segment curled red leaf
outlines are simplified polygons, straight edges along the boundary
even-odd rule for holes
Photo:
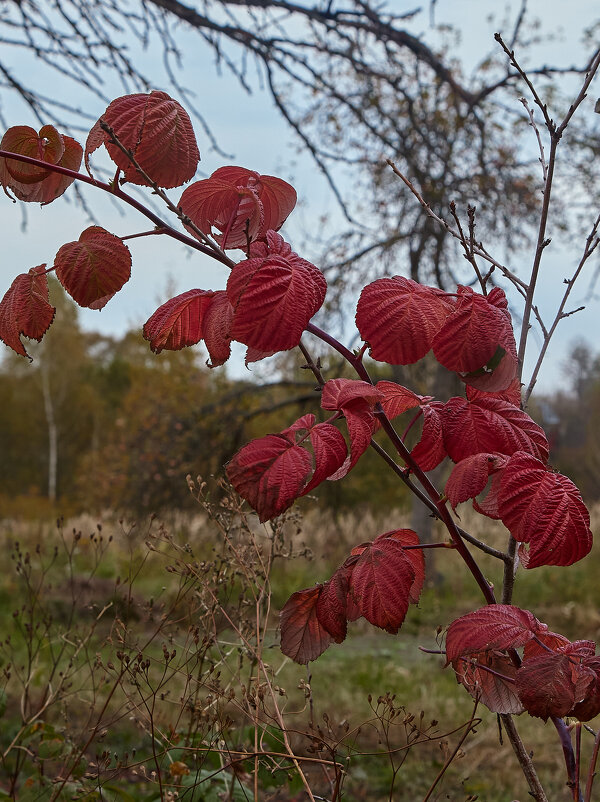
[[[488,482],[489,476],[496,473],[503,468],[508,459],[505,455],[494,453],[479,453],[463,459],[455,465],[445,486],[445,493],[454,509],[460,503],[477,496],[484,490]]]
[[[51,125],[41,127],[39,133],[27,126],[18,126],[8,129],[0,143],[0,148],[44,161],[51,165],[57,165],[71,170],[75,172],[79,170],[82,157],[82,148],[77,141],[66,135],[62,135]],[[0,183],[22,201],[48,204],[64,193],[75,178],[50,170],[27,164],[13,159],[0,158]]]
[[[305,664],[319,657],[331,643],[331,635],[319,621],[317,614],[317,605],[323,586],[319,585],[316,587],[296,592],[290,598],[280,612],[281,644],[282,652],[296,662],[301,664]]]
[[[21,334],[39,342],[53,321],[56,309],[49,303],[48,283],[45,271],[46,265],[42,264],[29,270],[29,272],[16,277],[0,302],[0,339],[18,354],[25,357],[29,357],[21,340]]]
[[[252,241],[265,239],[269,230],[278,230],[295,206],[297,198],[294,188],[286,182],[276,177],[265,175],[238,166],[227,166],[218,169],[209,178],[196,182],[186,189],[180,200],[180,208],[204,234],[210,234],[213,228],[219,232],[215,237],[225,249],[246,248]],[[254,255],[267,256],[266,252]],[[191,233],[197,236],[191,228]]]
[[[335,474],[329,478],[336,480],[341,478],[348,473],[368,447],[372,436],[377,427],[377,422],[373,411],[375,404],[382,399],[383,394],[372,385],[365,381],[345,379],[335,379],[327,381],[323,388],[321,403],[322,408],[330,410],[337,410],[343,413],[346,419],[351,445],[351,453],[345,462]]]
[[[204,318],[215,296],[215,292],[199,289],[193,289],[170,299],[158,308],[143,326],[143,335],[145,339],[150,341],[150,347],[156,353],[160,353],[163,349],[170,350],[178,350],[197,343],[204,337]]]
[[[433,470],[447,455],[443,435],[442,419],[440,412],[442,405],[436,402],[421,407],[421,413],[423,417],[423,427],[420,440],[411,451],[411,455],[423,471]]]

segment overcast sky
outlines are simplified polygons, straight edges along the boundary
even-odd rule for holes
[[[263,173],[278,175],[294,184],[299,194],[299,207],[284,230],[292,244],[301,240],[301,232],[315,226],[324,211],[336,218],[335,204],[308,157],[297,155],[297,146],[283,121],[272,107],[266,91],[258,89],[249,97],[230,76],[216,76],[210,55],[201,45],[198,35],[182,32],[178,40],[185,55],[183,84],[196,88],[197,100],[214,131],[222,148],[233,156],[230,161],[212,152],[203,132],[196,126],[202,160],[198,177],[204,177],[225,163],[239,164]],[[195,287],[218,289],[224,287],[228,272],[198,253],[189,254],[185,247],[166,238],[152,237],[128,242],[133,255],[133,278],[102,311],[81,310],[82,326],[116,335],[143,323],[168,296]],[[4,293],[15,276],[42,262],[52,264],[57,249],[66,242],[74,240],[91,223],[72,201],[72,192],[67,191],[65,198],[45,207],[27,204],[27,229],[22,229],[23,207],[0,196],[0,240],[3,249],[0,264],[0,296]],[[547,26],[558,32],[558,38],[544,49],[544,58],[554,63],[580,62],[584,52],[579,42],[582,29],[600,15],[596,0],[548,0],[535,0],[529,4],[532,13],[542,15]],[[493,44],[493,34],[500,22],[486,17],[483,8],[506,8],[505,4],[467,0],[439,0],[435,5],[435,23],[447,22],[463,26],[461,56],[470,68]],[[554,389],[568,344],[575,338],[584,336],[598,347],[600,303],[591,298],[585,311],[564,322],[539,382],[542,389]],[[115,234],[124,235],[149,228],[141,215],[117,208],[100,193],[85,191],[101,225]],[[549,248],[545,264],[544,287],[539,297],[540,305],[548,314],[557,304],[556,287],[569,275],[581,249],[578,243],[574,255]],[[64,86],[52,75],[23,59],[23,53],[14,56],[14,65],[36,77],[41,90],[74,101],[72,85]],[[23,105],[14,100],[2,100],[2,113],[11,125],[32,123]],[[83,95],[81,101],[96,118],[104,111],[103,103]],[[430,37],[428,13],[418,19],[415,30]],[[572,304],[577,307],[585,298],[588,282],[584,279]],[[156,51],[141,55],[150,73]],[[537,349],[535,336],[529,354],[529,364]],[[409,8],[409,4],[392,1],[390,7]],[[526,266],[533,256],[525,252],[520,258]],[[176,201],[183,190],[175,190],[171,194]],[[115,83],[113,97],[123,93]],[[597,81],[593,97],[600,95]],[[587,114],[594,106],[590,98]]]

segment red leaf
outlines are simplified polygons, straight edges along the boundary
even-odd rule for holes
[[[0,303],[0,338],[19,355],[29,357],[19,337],[23,335],[39,342],[53,321],[56,309],[49,304],[48,282],[45,272],[46,265],[42,264],[29,270],[29,272],[16,277]]]
[[[276,255],[252,258],[238,263],[232,270],[227,285],[227,295],[234,309],[231,334],[232,338],[260,351],[273,352],[291,349],[297,345],[310,320],[322,305],[326,291],[326,284],[323,274],[315,266],[290,251],[288,256]]]
[[[343,435],[333,424],[323,423],[310,427],[310,440],[315,458],[315,470],[312,478],[301,494],[306,495],[325,480],[335,475],[344,463],[347,455],[347,448]]]
[[[143,337],[150,341],[150,347],[156,353],[160,353],[163,349],[172,350],[178,350],[197,343],[204,337],[204,318],[210,306],[215,294],[211,291],[193,289],[170,299],[156,310],[144,325],[143,330]]]
[[[521,403],[521,383],[518,377],[515,377],[510,384],[505,390],[491,393],[481,390],[469,385],[466,386],[466,396],[469,401],[473,401],[490,398],[490,395],[496,398],[501,399],[515,406],[519,407]]]
[[[373,411],[375,404],[383,398],[381,392],[368,382],[346,379],[333,379],[324,384],[321,401],[321,405],[324,409],[341,411],[345,416],[351,444],[351,455],[335,474],[329,478],[333,480],[340,479],[348,473],[368,447],[377,424]]]
[[[414,580],[409,592],[409,602],[413,604],[418,603],[425,579],[425,561],[422,549],[411,549],[403,551],[405,556],[412,564],[415,574]],[[399,529],[384,533],[376,538],[374,543],[378,543],[381,539],[389,539],[397,543],[402,547],[420,545],[420,540],[416,532],[410,529]]]
[[[580,721],[588,721],[597,716],[600,712],[600,657],[592,657],[586,658],[582,661],[587,668],[592,670],[594,674],[594,678],[588,687],[585,697],[582,701],[576,703],[568,715],[576,717]]]
[[[586,658],[595,656],[595,642],[587,640],[571,642],[567,637],[557,633],[547,631],[536,636],[536,640],[533,640],[526,644],[523,655],[523,660],[529,660],[534,657],[545,655],[549,653],[549,649],[555,652],[573,655],[579,658]]]
[[[485,489],[490,475],[500,470],[507,463],[507,456],[495,453],[479,453],[466,458],[457,463],[453,469],[445,487],[445,493],[454,509],[461,502],[475,497]]]
[[[411,451],[411,455],[423,471],[433,470],[447,456],[443,436],[442,419],[440,413],[443,405],[437,402],[422,407],[423,421],[423,428],[420,440]]]
[[[180,201],[181,209],[203,233],[209,234],[213,227],[221,233],[215,237],[224,248],[246,248],[248,243],[258,239],[264,239],[270,229],[275,230],[279,229],[296,204],[296,192],[287,182],[272,176],[264,176],[242,167],[226,166],[215,171],[210,178],[196,182],[184,192]]]
[[[476,371],[459,375],[466,385],[484,391],[501,393],[513,385],[515,379],[518,383],[518,362],[516,350],[512,349],[508,350],[503,346],[499,346],[496,352],[488,364]]]
[[[296,445],[280,434],[273,434],[253,440],[236,453],[227,466],[227,476],[236,490],[258,513],[261,522],[271,519],[288,509],[300,495],[312,470],[310,453],[300,445]]]
[[[431,400],[431,397],[425,397],[419,396],[412,391],[394,382],[382,380],[376,383],[376,387],[383,395],[381,402],[384,411],[387,417],[391,420],[408,410],[419,406],[425,402]]]
[[[382,400],[384,396],[382,392],[371,384],[365,381],[339,378],[327,381],[323,388],[321,402],[321,408],[328,410],[338,410],[343,412],[345,407],[356,401],[363,401],[368,408],[373,409],[376,403]]]
[[[131,254],[120,238],[97,226],[91,226],[82,233],[78,241],[65,244],[61,247],[56,255],[54,263],[56,274],[61,283],[79,305],[100,310],[130,278],[131,270]]]
[[[366,286],[362,291],[357,305],[356,324],[363,340],[369,343],[371,358],[391,364],[411,364],[422,358],[431,348],[433,338],[452,309],[445,293],[432,287],[424,286],[402,277],[380,279]]]
[[[507,331],[510,327],[505,314],[486,296],[475,294],[471,288],[459,286],[455,309],[446,319],[435,335],[432,345],[435,357],[446,368],[457,373],[466,374],[477,371],[487,365],[495,355],[499,346],[506,341]],[[513,380],[511,375],[506,384]]]
[[[79,170],[82,157],[82,149],[77,141],[68,136],[59,134],[53,126],[44,126],[38,134],[32,129],[26,126],[18,126],[8,130],[0,143],[1,148],[32,157],[75,171]],[[74,179],[62,174],[9,159],[0,158],[0,183],[11,190],[19,200],[30,202],[38,202],[48,204],[64,193]]]
[[[331,635],[336,643],[341,643],[345,638],[347,633],[348,607],[350,583],[352,572],[357,559],[351,556],[333,575],[329,581],[324,584],[317,606],[317,616],[319,621]]]
[[[517,669],[512,660],[507,655],[494,651],[485,651],[474,654],[469,659],[461,658],[453,662],[457,681],[462,684],[473,697],[480,700],[484,704],[493,712],[518,715],[523,712],[524,708],[519,698],[514,680],[517,673]]]
[[[331,636],[318,620],[317,615],[317,605],[323,586],[317,585],[316,587],[296,592],[287,601],[280,613],[281,643],[282,652],[296,662],[301,664],[305,664],[315,659],[327,649],[331,642]]]
[[[370,623],[393,634],[397,633],[404,620],[408,608],[411,591],[415,577],[415,569],[403,550],[392,538],[384,538],[369,545],[362,553],[354,566],[351,579],[352,594],[360,612]]]
[[[123,146],[128,149],[144,172],[160,187],[169,188],[177,187],[188,181],[194,176],[200,157],[191,121],[185,109],[167,94],[160,91],[153,91],[149,94],[134,94],[123,96],[112,101],[101,118],[112,130]],[[149,185],[118,146],[110,142],[110,135],[103,131],[99,120],[89,134],[85,149],[86,166],[90,154],[104,143],[111,158],[123,172],[125,180],[133,184]]]
[[[517,452],[511,458],[504,469],[498,498],[499,512],[503,522],[517,541],[530,544],[528,552],[522,545],[518,552],[524,567],[531,568],[543,565],[570,565],[586,556],[591,549],[592,543],[589,514],[576,487],[568,478],[547,469],[541,462],[525,452]]]
[[[473,500],[473,508],[479,513],[494,520],[500,520],[500,514],[498,508],[498,495],[500,487],[501,478],[503,468],[499,472],[493,475],[488,491],[484,498],[478,500],[476,499]]]
[[[230,333],[233,316],[233,309],[225,291],[215,292],[204,314],[202,325],[203,337],[209,353],[209,359],[206,364],[212,368],[224,364],[229,358],[231,351],[230,345],[231,341]]]
[[[459,397],[451,398],[442,408],[444,442],[449,456],[455,463],[475,454],[487,452],[497,452],[509,456],[518,451],[526,451],[545,461],[548,459],[549,447],[544,431],[524,412],[507,402],[490,395],[471,402]]]
[[[277,231],[283,224],[297,203],[297,195],[295,189],[282,179],[268,175],[260,175],[256,172],[241,167],[227,166],[217,169],[210,178],[215,178],[236,186],[250,186],[257,193],[263,208],[263,219],[261,227],[258,233],[258,238],[263,239],[269,230]]]
[[[529,714],[547,720],[548,717],[555,716],[561,717],[567,715],[576,701],[575,696],[575,685],[572,674],[572,665],[568,656],[563,654],[551,654],[547,653],[524,662],[517,673],[517,687],[521,701]]]
[[[491,650],[503,650],[521,647],[539,633],[547,631],[547,626],[541,622],[530,612],[511,605],[493,604],[467,614],[455,620],[448,629],[446,640],[446,652],[447,664],[465,656]]]
[[[214,236],[223,248],[245,248],[247,244],[257,237],[263,222],[263,208],[257,193],[253,188],[234,186],[214,178],[208,178],[194,183],[184,191],[179,203],[181,209],[204,234],[210,234],[213,227],[223,233]],[[188,227],[189,232],[198,237],[195,231]]]
[[[64,142],[62,137],[52,125],[46,125],[41,128],[39,133],[29,126],[15,126],[8,129],[0,141],[0,149],[54,164],[59,162],[64,152]],[[37,183],[43,180],[49,175],[49,171],[43,168],[12,159],[0,158],[0,181],[6,186],[11,186],[11,179],[16,184],[22,184],[27,185]]]

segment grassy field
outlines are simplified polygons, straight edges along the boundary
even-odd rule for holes
[[[303,773],[316,796],[330,800],[339,784],[345,800],[424,800],[443,765],[457,747],[474,712],[473,701],[443,664],[443,657],[419,650],[439,648],[438,632],[456,617],[482,604],[477,588],[453,551],[436,551],[419,606],[411,608],[400,634],[393,637],[360,621],[350,625],[347,641],[333,646],[307,669],[284,658],[278,648],[277,613],[291,593],[328,578],[354,545],[390,529],[410,525],[401,513],[332,518],[311,512],[270,529],[238,515],[233,500],[196,517],[130,524],[81,518],[61,524],[4,521],[2,531],[6,568],[0,577],[0,613],[5,624],[0,647],[0,714],[0,799],[175,799],[174,795],[192,802],[233,799],[296,800],[307,799],[292,754],[299,755]],[[429,799],[474,800],[528,799],[528,790],[506,737],[501,737],[495,715],[480,706],[474,713],[481,721],[468,735]],[[585,561],[568,569],[548,568],[519,573],[514,601],[568,637],[597,639],[600,626],[597,547]],[[551,800],[570,800],[557,735],[552,725],[523,715],[516,721]],[[486,542],[501,546],[505,536],[468,517],[460,523]],[[488,577],[499,584],[498,570],[490,558],[480,560]],[[583,733],[584,766],[594,739]]]

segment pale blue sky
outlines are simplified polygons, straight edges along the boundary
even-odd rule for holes
[[[293,245],[302,239],[302,232],[317,224],[324,211],[335,221],[338,212],[327,188],[307,156],[297,156],[297,148],[286,126],[271,105],[267,91],[258,89],[249,97],[230,76],[217,77],[209,54],[200,45],[198,35],[182,33],[180,40],[185,56],[183,83],[197,90],[196,102],[211,125],[222,148],[235,156],[229,161],[211,151],[204,133],[196,126],[202,160],[198,177],[206,176],[224,163],[239,164],[263,173],[278,175],[294,184],[299,194],[299,205],[284,230]],[[227,271],[198,253],[190,254],[182,245],[164,238],[153,237],[129,242],[133,257],[133,278],[102,311],[81,310],[81,320],[84,327],[118,335],[135,326],[140,326],[166,297],[167,285],[174,294],[195,287],[218,289],[225,285]],[[64,242],[78,239],[80,232],[90,224],[76,204],[60,200],[47,207],[27,205],[27,230],[21,230],[22,207],[0,197],[0,241],[3,245],[0,266],[0,295],[5,292],[15,275],[43,262],[52,263],[55,253]],[[529,4],[532,13],[542,15],[549,26],[564,28],[558,40],[545,46],[544,57],[548,62],[577,63],[583,51],[578,44],[581,29],[600,14],[596,0],[571,0],[567,16],[563,0],[534,0]],[[474,62],[491,47],[498,22],[486,19],[481,7],[497,7],[501,4],[482,3],[477,0],[438,0],[435,7],[436,21],[463,25],[461,59]],[[571,339],[583,336],[600,347],[597,319],[600,309],[597,299],[592,299],[585,311],[563,322],[540,380],[540,388],[551,389],[556,386],[560,365]],[[540,307],[549,314],[556,305],[562,279],[569,275],[582,249],[578,243],[573,254],[549,248],[544,268],[545,281],[539,296]],[[148,228],[142,217],[125,209],[125,216],[98,192],[85,190],[101,225],[120,236]],[[56,77],[39,71],[37,64],[26,64],[21,53],[18,66],[36,77],[40,90],[74,102],[72,86],[61,86]],[[24,106],[13,100],[3,104],[2,112],[10,124],[32,124]],[[99,116],[104,109],[102,102],[83,96],[81,100],[92,115]],[[583,280],[573,300],[573,307],[581,304],[589,282]],[[533,255],[526,253],[522,255],[519,273],[525,276]],[[427,33],[429,17],[425,13],[417,23],[415,31]],[[152,72],[155,50],[143,55],[147,72]],[[594,99],[600,92],[597,85],[584,113],[592,113]],[[117,83],[106,91],[114,97],[123,93]],[[528,364],[537,349],[535,335],[530,346]],[[408,8],[408,3],[390,2],[391,8]],[[171,194],[176,201],[183,190],[175,190]],[[239,360],[233,369],[242,370]],[[166,88],[162,73],[157,71]]]

